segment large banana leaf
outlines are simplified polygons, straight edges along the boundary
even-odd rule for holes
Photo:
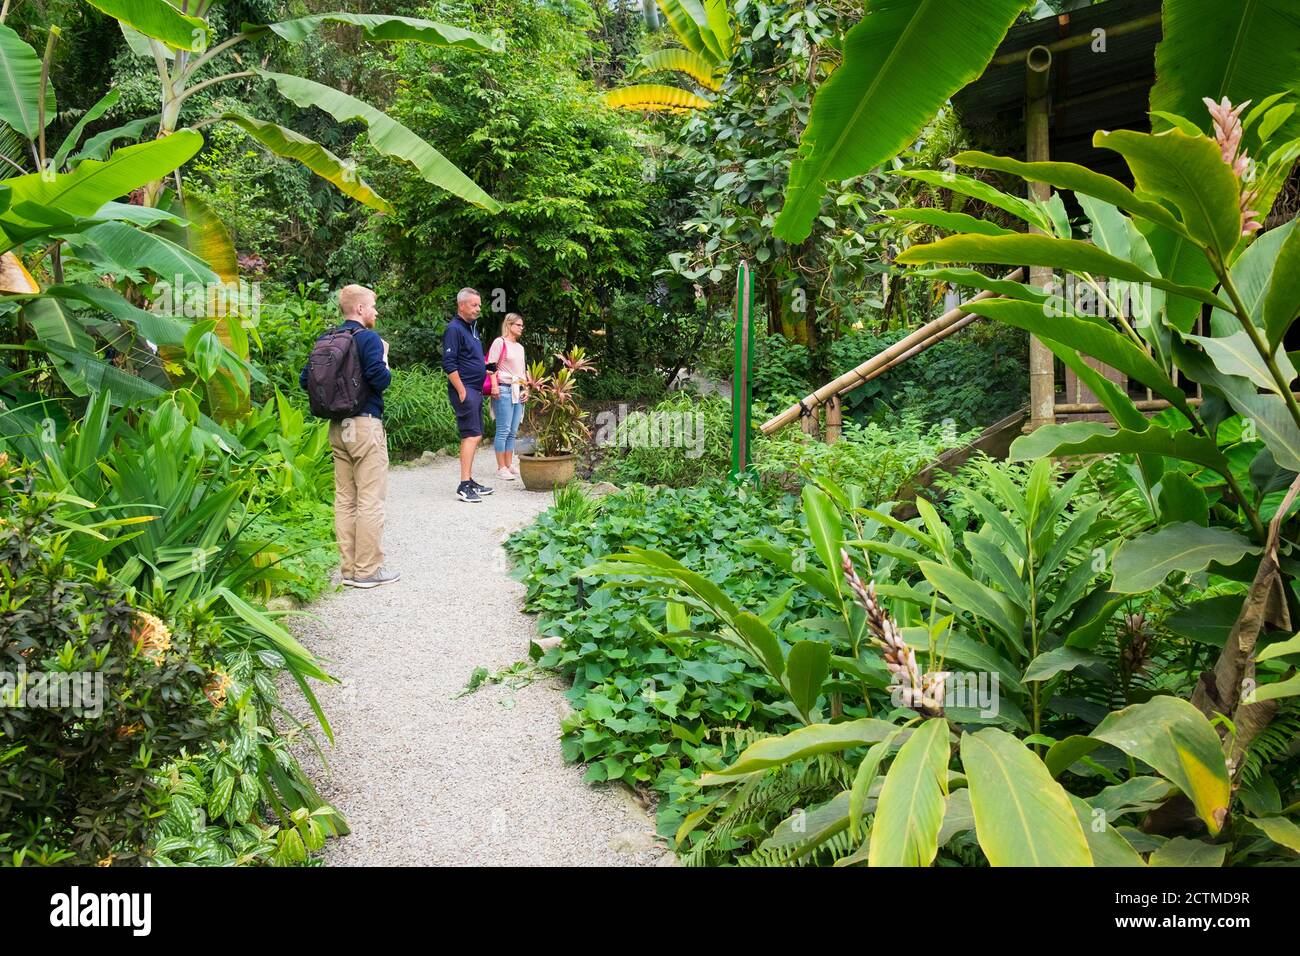
[[[14,207],[21,203],[30,203],[35,207],[48,207],[72,216],[91,216],[107,201],[116,199],[147,183],[161,179],[192,157],[203,145],[201,134],[190,130],[181,130],[161,139],[121,148],[106,162],[84,160],[72,173],[55,175],[47,179],[38,172],[2,181],[11,193],[11,207],[0,219],[0,228],[7,228],[7,223],[30,224],[37,221],[20,217]]]
[[[916,729],[901,747],[884,779],[870,836],[868,866],[929,866],[937,854],[939,833],[944,816],[949,750],[947,723],[941,719],[933,719]]]
[[[968,783],[978,842],[992,866],[1092,866],[1094,862],[1083,828],[1067,793],[1053,778],[1041,760],[1012,735],[992,727],[975,734],[963,734],[960,746],[963,767]]]
[[[664,14],[669,27],[677,38],[688,50],[707,56],[715,56],[717,51],[706,41],[706,34],[711,32],[706,14],[700,0],[654,0]]]
[[[505,49],[502,40],[444,23],[401,16],[335,12],[330,12],[263,25],[243,24],[242,31],[255,34],[269,30],[290,43],[299,43],[312,37],[323,23],[343,23],[360,27],[366,39],[376,41],[413,41],[446,47],[453,47],[480,52],[500,53]]]
[[[1150,92],[1150,109],[1182,115],[1208,131],[1212,124],[1201,98],[1210,97],[1217,102],[1226,96],[1234,105],[1249,99],[1256,102],[1279,91],[1300,89],[1300,10],[1292,0],[1164,0],[1162,11],[1162,39],[1156,49],[1156,81]],[[1300,134],[1300,116],[1293,114],[1283,127],[1287,139]]]
[[[911,143],[949,97],[983,72],[997,47],[1023,6],[1023,0],[984,0],[978,4],[957,0],[870,0],[862,20],[845,37],[843,63],[818,90],[790,177],[785,204],[773,230],[778,237],[794,242],[804,241],[820,208],[826,181],[861,175],[888,159]]]
[[[87,159],[102,160],[115,141],[122,139],[139,139],[149,127],[158,123],[160,119],[160,113],[151,116],[140,118],[90,137],[82,148],[67,160],[70,166]]]
[[[258,142],[277,155],[297,160],[338,188],[341,192],[383,213],[392,213],[394,209],[389,202],[379,195],[363,180],[356,175],[355,170],[323,146],[308,138],[276,124],[252,118],[238,113],[228,112],[222,116],[243,129]]]
[[[494,213],[501,210],[501,205],[430,145],[409,129],[377,109],[340,91],[304,78],[259,70],[260,74],[273,80],[281,94],[301,107],[315,106],[330,114],[339,122],[359,121],[368,125],[370,142],[379,153],[411,163],[424,180]]]
[[[721,85],[717,75],[717,63],[707,57],[681,48],[668,48],[648,54],[642,60],[640,66],[643,72],[671,71],[684,73],[709,90],[717,91]]]
[[[36,139],[40,131],[39,116],[39,99],[42,67],[40,57],[11,27],[0,23],[0,119],[32,141]],[[47,124],[57,114],[53,87],[47,82],[47,94],[45,106],[45,120]]]
[[[204,261],[186,249],[158,235],[121,222],[106,222],[95,225],[67,238],[68,245],[82,258],[94,262],[98,268],[124,275],[147,269],[167,282],[180,279],[185,283],[204,285],[217,282],[219,278]]]
[[[113,289],[103,286],[79,285],[56,285],[38,293],[43,297],[84,302],[110,314],[118,320],[135,328],[140,335],[157,345],[183,345],[189,326],[183,321],[148,311],[131,304]]]
[[[724,61],[730,57],[734,49],[734,29],[729,9],[729,0],[704,0],[704,6],[710,32],[716,40],[720,61]]]
[[[704,110],[711,107],[711,102],[687,90],[663,84],[637,84],[609,91],[601,95],[604,102],[609,108],[648,111]]]
[[[1226,817],[1230,796],[1230,785],[1223,750],[1218,736],[1208,720],[1190,703],[1179,698],[1162,695],[1109,714],[1093,732],[1090,738],[1114,746],[1129,755],[1143,761],[1180,788],[1195,806],[1197,814],[1206,824],[1211,834],[1218,834]]]
[[[85,371],[69,358],[69,354],[93,354],[95,348],[94,341],[85,330],[77,317],[61,302],[51,298],[40,298],[26,304],[22,314],[35,333],[39,343],[49,351],[53,364],[67,387],[73,394],[83,396],[89,391]]]
[[[0,258],[0,292],[23,294],[40,292],[39,285],[26,268],[19,257],[12,252],[5,252]]]
[[[183,13],[165,0],[85,0],[92,6],[116,20],[131,27],[146,36],[159,40],[175,49],[200,52],[206,49],[209,44],[210,29],[204,20]]]

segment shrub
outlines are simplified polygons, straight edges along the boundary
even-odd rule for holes
[[[715,396],[697,397],[688,392],[678,392],[658,403],[651,410],[630,412],[622,422],[615,425],[606,416],[615,414],[606,411],[597,416],[595,439],[610,452],[597,468],[596,477],[620,485],[636,483],[682,487],[696,484],[710,477],[725,477],[730,467],[731,410],[729,403]]]
[[[424,451],[458,445],[459,435],[447,391],[447,378],[443,372],[423,365],[415,365],[408,368],[394,370],[389,388],[384,393],[386,430],[388,434],[390,455],[396,459],[414,458]]]
[[[66,559],[67,531],[55,532],[53,495],[32,493],[32,475],[8,471],[0,477],[9,501],[0,531],[0,666],[4,671],[0,734],[8,743],[0,751],[0,817],[7,832],[0,835],[0,853],[19,866],[23,862],[84,864],[138,862],[166,796],[154,778],[157,768],[186,747],[202,744],[211,733],[215,699],[224,681],[212,665],[214,645],[209,634],[172,626],[133,607],[104,569],[87,573]]]
[[[845,422],[841,441],[831,444],[816,440],[791,425],[771,437],[760,438],[755,444],[755,464],[759,472],[785,484],[796,474],[825,478],[837,484],[853,484],[862,488],[867,500],[875,504],[892,500],[906,483],[945,449],[962,445],[975,436],[975,432],[960,433],[946,425],[926,424],[910,414],[894,425],[860,424],[851,420]]]

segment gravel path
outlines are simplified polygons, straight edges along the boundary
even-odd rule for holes
[[[457,462],[441,454],[430,464],[390,471],[385,540],[386,564],[403,575],[394,585],[328,595],[309,608],[320,620],[298,619],[303,643],[328,661],[326,669],[342,683],[318,688],[319,699],[333,726],[336,744],[326,750],[328,770],[311,756],[302,760],[324,794],[347,817],[353,834],[328,843],[324,860],[334,865],[668,865],[674,858],[653,839],[653,821],[626,788],[586,785],[581,766],[564,764],[558,741],[560,719],[567,709],[561,680],[553,677],[513,691],[498,683],[456,700],[476,666],[494,671],[526,657],[534,620],[521,612],[524,587],[508,578],[502,540],[551,504],[551,495],[524,491],[520,483],[495,480],[491,449],[480,451],[474,475],[497,490],[480,505],[456,500]]]

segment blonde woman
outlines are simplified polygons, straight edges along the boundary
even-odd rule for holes
[[[525,350],[520,341],[524,328],[523,317],[516,313],[508,313],[502,322],[501,335],[491,343],[487,357],[491,380],[491,400],[496,426],[494,447],[498,466],[497,477],[503,480],[515,480],[519,474],[519,465],[513,460],[515,440],[522,417],[527,396],[522,384],[525,377]]]

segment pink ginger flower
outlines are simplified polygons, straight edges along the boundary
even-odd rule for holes
[[[1246,188],[1246,181],[1250,172],[1250,160],[1241,145],[1244,130],[1241,120],[1241,114],[1251,101],[1247,100],[1234,107],[1225,96],[1219,103],[1207,97],[1203,99],[1213,119],[1215,138],[1219,146],[1223,160],[1232,170],[1241,185],[1240,197],[1241,231],[1242,236],[1250,235],[1263,227],[1258,220],[1260,212],[1249,208],[1257,197],[1257,190]]]

